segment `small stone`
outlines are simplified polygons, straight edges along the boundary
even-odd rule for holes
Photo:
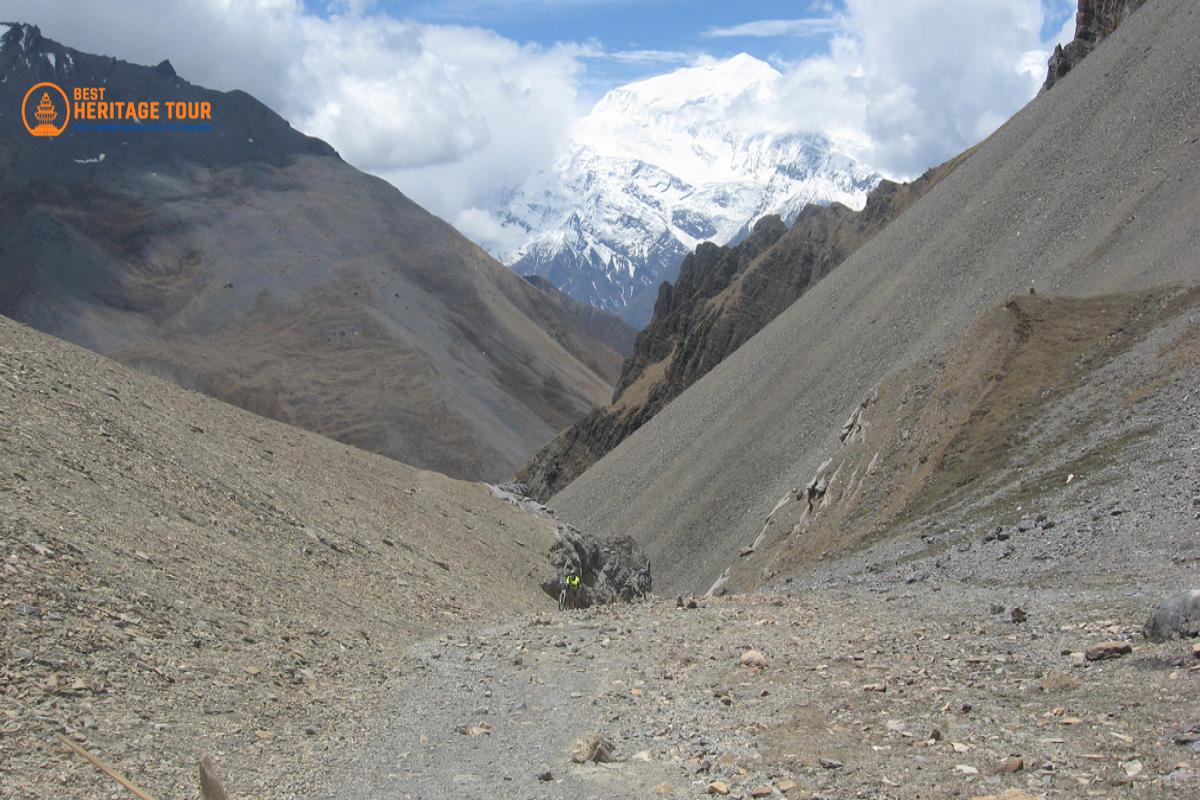
[[[993,770],[993,774],[1013,774],[1024,770],[1024,762],[1022,758],[1018,757],[1008,759],[1001,763]]]
[[[674,787],[669,783],[664,782],[658,785],[655,790],[656,794],[663,796],[668,796],[674,793]]]
[[[255,731],[256,738],[261,741],[269,741],[273,740],[274,736],[271,732],[263,729],[259,729]]]
[[[978,769],[973,766],[964,764],[955,765],[955,771],[965,776],[973,776],[978,774]]]
[[[1200,659],[1200,643],[1192,644],[1192,654],[1194,658]]]
[[[1115,641],[1104,641],[1091,646],[1085,652],[1085,658],[1089,661],[1095,661],[1120,657],[1128,654],[1132,652],[1132,646],[1125,642]]]
[[[554,780],[554,776],[551,770],[547,765],[543,765],[541,771],[537,774],[537,779],[542,782],[549,782]]]
[[[776,788],[782,793],[787,794],[797,789],[799,785],[793,780],[787,779],[777,783]]]
[[[750,789],[750,796],[753,798],[763,798],[772,796],[774,792],[770,786],[758,786]]]
[[[1028,617],[1027,613],[1022,609],[1018,607],[1013,607],[1010,612],[1010,618],[1013,624],[1019,624],[1025,622]]]
[[[707,793],[711,795],[716,795],[725,796],[729,794],[730,790],[729,784],[723,781],[713,781],[708,786]]]
[[[1130,760],[1132,761],[1121,762],[1120,765],[1128,778],[1133,778],[1142,772],[1143,766],[1141,762],[1137,760]]]
[[[245,672],[252,677],[260,675],[262,671],[260,667],[254,666],[245,666]]]
[[[744,652],[739,659],[740,666],[749,667],[755,669],[762,669],[767,667],[768,663],[766,657],[760,652],[754,649],[751,649]]]
[[[839,769],[843,767],[843,763],[839,760],[828,758],[819,758],[818,761],[821,767],[828,769]]]
[[[867,684],[862,687],[864,691],[870,692],[883,693],[887,693],[887,685],[884,683],[874,683],[872,684]]]
[[[612,762],[614,746],[612,742],[599,734],[594,732],[578,739],[572,751],[571,758],[573,762],[582,764],[590,761],[598,763]]]
[[[1053,671],[1044,676],[1040,683],[1040,687],[1043,692],[1065,691],[1077,688],[1081,684],[1078,680],[1069,674],[1061,671]]]

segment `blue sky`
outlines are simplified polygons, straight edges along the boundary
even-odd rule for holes
[[[795,62],[827,51],[834,17],[845,10],[845,0],[818,0],[808,3],[780,0],[741,2],[726,0],[442,0],[370,0],[361,6],[368,11],[431,24],[451,24],[486,28],[514,41],[550,47],[563,42],[595,42],[607,56],[586,59],[580,87],[592,100],[613,86],[691,62],[699,54],[722,58],[745,52],[772,63]],[[1043,0],[1042,38],[1050,39],[1074,13],[1074,0]],[[346,4],[337,0],[305,0],[306,7],[317,16],[329,16],[331,9],[344,10]]]
[[[1037,93],[1053,43],[1071,38],[1076,0],[690,0],[174,0],[4,0],[8,17],[40,24],[45,35],[71,46],[148,65],[168,58],[186,80],[216,89],[247,90],[304,131],[330,142],[349,163],[392,182],[423,205],[456,225],[503,200],[510,188],[549,165],[570,143],[573,129],[604,91],[621,83],[744,52],[772,63],[781,74],[772,100],[745,115],[770,132],[815,132],[855,146],[854,155],[891,178],[909,178],[979,142]]]

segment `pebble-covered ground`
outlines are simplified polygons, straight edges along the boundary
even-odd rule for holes
[[[801,595],[765,594],[701,600],[691,609],[672,601],[525,617],[498,627],[450,635],[416,646],[404,661],[383,713],[365,719],[355,737],[364,743],[332,774],[336,798],[604,798],[657,797],[967,798],[1018,790],[1040,797],[1194,797],[1200,788],[1200,747],[1187,742],[1200,723],[1200,664],[1190,642],[1146,643],[1140,634],[1147,599],[1092,591],[901,587],[875,592],[821,590]],[[573,764],[571,748],[592,732],[612,742],[612,762]],[[1090,661],[1088,649],[1105,641],[1128,643],[1132,653]]]

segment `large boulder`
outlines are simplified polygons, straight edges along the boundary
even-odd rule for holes
[[[1152,609],[1143,631],[1146,639],[1153,641],[1165,641],[1178,637],[1200,637],[1200,590],[1185,590],[1171,596]]]
[[[566,525],[560,525],[557,531],[557,540],[550,548],[549,559],[553,572],[541,582],[542,588],[551,596],[557,598],[562,587],[562,578],[568,574],[579,574],[582,580],[582,604],[586,606],[639,599],[644,598],[651,590],[652,584],[649,558],[642,549],[630,536],[604,541]]]

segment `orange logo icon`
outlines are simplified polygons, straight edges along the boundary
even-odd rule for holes
[[[39,137],[56,137],[64,132],[70,119],[70,105],[67,95],[61,87],[51,82],[43,82],[35,85],[26,93],[22,105],[22,121],[30,134]],[[57,98],[61,98],[61,106],[58,102]]]

